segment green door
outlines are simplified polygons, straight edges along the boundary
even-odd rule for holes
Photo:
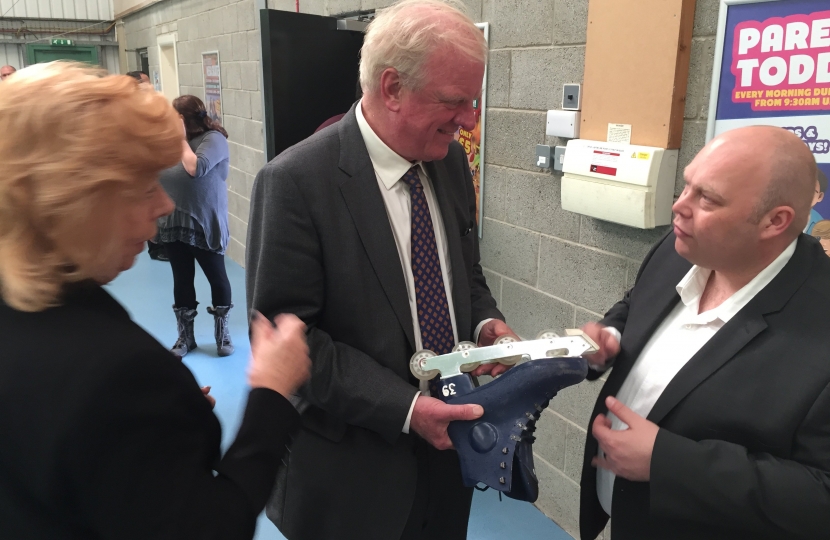
[[[71,60],[88,63],[95,65],[99,65],[98,51],[96,46],[56,46],[45,44],[27,44],[27,50],[28,64],[42,63],[49,62],[56,60]]]

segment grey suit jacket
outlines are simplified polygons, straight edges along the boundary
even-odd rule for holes
[[[282,312],[295,313],[306,322],[313,366],[311,380],[300,392],[303,428],[292,444],[290,458],[280,472],[277,491],[268,513],[290,540],[338,538],[399,538],[415,494],[417,466],[412,447],[414,437],[400,433],[418,386],[409,371],[408,362],[414,351],[413,325],[400,259],[373,168],[357,124],[354,107],[342,120],[280,154],[259,173],[253,189],[247,251],[247,305],[270,317]],[[471,340],[477,323],[487,318],[504,319],[488,289],[480,267],[475,218],[476,197],[465,155],[459,144],[453,142],[445,159],[426,164],[444,221],[453,280],[453,299],[459,340]]]

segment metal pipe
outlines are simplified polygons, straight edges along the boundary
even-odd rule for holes
[[[295,0],[295,4],[296,12],[299,13],[300,11],[300,0]]]
[[[34,34],[50,34],[55,32],[59,32],[59,35],[76,34],[91,35],[108,35],[116,24],[114,20],[106,29],[98,30],[75,29],[59,28],[31,28],[27,26],[23,26],[16,28],[0,28],[0,33],[9,33],[18,34],[22,32],[26,32]],[[106,22],[105,20],[102,24]]]

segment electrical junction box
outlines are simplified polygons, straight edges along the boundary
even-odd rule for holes
[[[555,146],[554,149],[553,170],[561,172],[563,170],[564,160],[566,150],[566,146]]]
[[[581,119],[580,112],[576,111],[550,110],[547,111],[546,134],[549,136],[554,136],[566,138],[578,138]]]
[[[542,168],[550,168],[552,164],[551,150],[550,146],[546,145],[536,145],[536,166]]]
[[[677,168],[678,150],[666,150],[661,148],[586,140],[571,140],[567,144],[563,167],[561,202],[563,209],[603,220],[643,229],[649,229],[670,223],[675,179]]]

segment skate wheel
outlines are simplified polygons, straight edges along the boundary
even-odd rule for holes
[[[472,363],[462,364],[459,369],[462,373],[468,373],[473,371],[481,365],[481,362],[470,362]]]
[[[427,359],[437,356],[432,350],[422,350],[415,353],[410,360],[410,372],[419,380],[428,381],[441,374],[438,370],[426,370],[422,367]]]
[[[468,341],[462,341],[457,344],[452,350],[452,352],[456,352],[469,350],[474,349],[477,347],[475,343]]]
[[[537,340],[545,340],[558,338],[560,337],[557,333],[552,330],[547,329],[539,333],[536,337]]]
[[[515,337],[508,335],[504,335],[499,337],[494,341],[494,345],[500,345],[517,342],[518,341]]]
[[[497,363],[511,366],[517,364],[522,358],[521,354],[517,356],[508,357],[502,358],[497,360]]]

